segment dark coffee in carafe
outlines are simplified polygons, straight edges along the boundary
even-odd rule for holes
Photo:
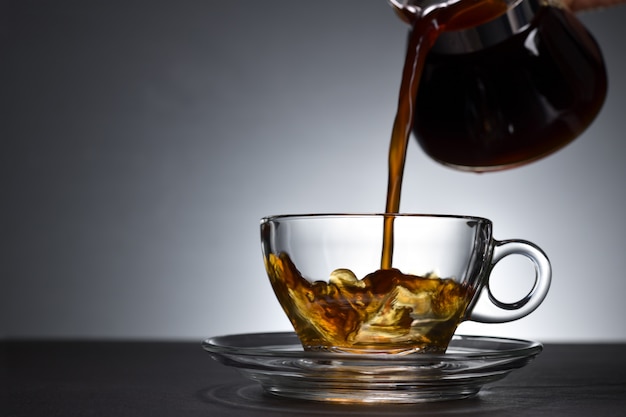
[[[470,50],[472,45],[455,43],[442,35],[426,57],[415,106],[413,132],[424,151],[432,158],[446,165],[460,169],[480,172],[510,168],[533,161],[554,152],[570,142],[589,126],[601,108],[606,95],[607,79],[602,55],[594,39],[572,13],[564,9],[536,3],[532,12],[534,17],[527,25],[506,39],[484,46],[477,42],[476,50]],[[450,38],[461,38],[464,34],[450,34]]]

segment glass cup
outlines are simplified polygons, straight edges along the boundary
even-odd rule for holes
[[[491,323],[512,321],[528,315],[540,305],[548,291],[551,279],[551,265],[543,251],[531,242],[520,240],[497,241],[492,236],[492,222],[484,218],[465,216],[408,214],[309,214],[272,216],[261,219],[261,236],[265,267],[278,300],[292,324],[305,350],[362,353],[410,353],[415,352],[444,353],[458,325],[465,320]],[[501,302],[490,291],[489,276],[496,263],[506,256],[515,254],[525,256],[535,265],[535,285],[525,297],[513,303]],[[486,297],[495,308],[486,314],[473,311],[480,297]],[[392,248],[387,247],[391,267],[382,268],[384,234],[391,236]]]

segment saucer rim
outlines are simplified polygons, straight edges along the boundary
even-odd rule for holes
[[[202,341],[202,346],[205,351],[214,354],[232,354],[236,352],[236,356],[273,357],[300,359],[315,359],[358,360],[371,360],[383,362],[400,362],[413,361],[420,358],[430,361],[435,360],[456,361],[479,360],[495,360],[501,358],[536,356],[542,351],[544,346],[541,342],[515,338],[490,336],[455,334],[451,340],[449,350],[445,353],[426,353],[418,352],[406,354],[382,353],[369,353],[368,354],[341,352],[305,351],[300,344],[296,334],[292,331],[281,331],[279,332],[267,332],[237,333],[208,337]],[[289,338],[294,341],[288,345],[276,343],[267,345],[244,346],[228,345],[222,342],[240,338],[256,339],[265,338],[270,338],[278,340]],[[494,345],[504,343],[515,347],[506,347],[498,349],[481,350],[477,349],[472,350],[464,346],[460,347],[470,350],[466,352],[455,351],[456,345],[469,342],[477,342],[490,343]],[[288,349],[277,349],[278,346],[288,346]]]

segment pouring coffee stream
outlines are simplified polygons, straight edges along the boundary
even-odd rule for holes
[[[572,141],[589,126],[600,110],[606,96],[607,80],[602,54],[594,39],[571,12],[554,1],[532,0],[388,0],[400,18],[410,24],[411,28],[400,88],[397,111],[390,142],[386,213],[399,213],[401,187],[408,144],[412,131],[426,155],[447,166],[466,171],[481,172],[494,171],[518,167],[551,154]],[[391,268],[393,248],[393,216],[385,222],[381,269]]]

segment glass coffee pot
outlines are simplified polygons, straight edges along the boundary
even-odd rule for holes
[[[573,13],[553,0],[482,0],[491,3],[506,2],[500,15],[488,22],[476,18],[476,25],[471,26],[471,12],[468,25],[460,30],[445,31],[439,35],[427,55],[417,92],[412,131],[424,151],[433,159],[448,166],[467,171],[493,171],[519,166],[546,156],[568,144],[587,128],[599,112],[606,96],[607,78],[602,54],[595,40]],[[470,0],[389,0],[401,18],[408,22],[427,13],[429,9]]]

